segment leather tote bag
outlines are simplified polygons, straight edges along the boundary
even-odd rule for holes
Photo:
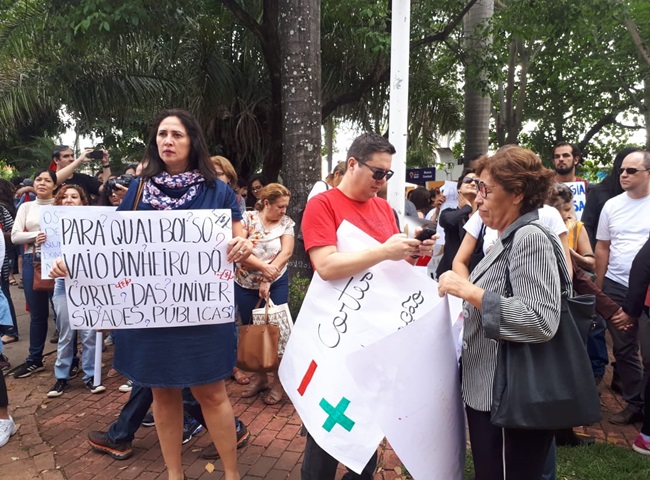
[[[541,343],[526,343],[501,341],[499,345],[496,370],[493,386],[493,399],[491,409],[491,422],[498,427],[525,429],[559,429],[592,424],[601,420],[600,402],[586,348],[586,337],[582,336],[577,326],[582,323],[590,325],[595,312],[595,297],[587,294],[569,299],[564,293],[561,300],[561,315],[557,332],[551,340]],[[506,271],[506,291],[506,295],[512,294],[508,271]],[[573,290],[563,282],[562,292]],[[556,251],[556,257],[564,253]]]
[[[272,325],[268,323],[268,317],[266,317],[265,323],[256,325],[254,324],[241,326],[239,332],[239,342],[237,356],[237,366],[243,370],[253,372],[267,372],[275,370],[279,364],[278,350],[278,346],[280,334],[280,328],[276,325]]]

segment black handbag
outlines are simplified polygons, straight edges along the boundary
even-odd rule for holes
[[[491,409],[491,424],[506,428],[551,430],[591,424],[601,421],[600,402],[586,348],[587,329],[581,334],[577,326],[581,324],[590,326],[595,312],[595,298],[592,294],[570,298],[564,292],[561,301],[561,314],[558,329],[551,340],[541,343],[527,343],[500,341],[493,387],[493,397]],[[512,295],[508,270],[506,270],[506,294]],[[562,280],[562,292],[572,291]],[[552,241],[556,256],[563,255]]]

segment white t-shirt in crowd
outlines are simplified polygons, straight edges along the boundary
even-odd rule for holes
[[[542,208],[538,209],[539,221],[550,229],[553,233],[554,232],[558,235],[569,232],[559,212],[555,208],[545,204]],[[480,233],[483,226],[483,221],[476,211],[464,225],[466,232],[476,239],[480,236]],[[485,255],[489,251],[496,242],[498,238],[498,231],[490,228],[486,226],[483,248]]]
[[[315,182],[309,194],[308,193],[308,197],[307,201],[308,201],[313,197],[320,193],[322,193],[330,189],[331,187],[325,181],[321,180],[316,182]]]
[[[605,277],[627,287],[631,265],[635,256],[647,240],[650,232],[650,195],[640,199],[633,199],[625,192],[605,202],[601,213],[596,236],[597,240],[610,241],[609,260]]]

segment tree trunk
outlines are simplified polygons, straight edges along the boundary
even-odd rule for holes
[[[464,155],[466,163],[477,155],[487,153],[489,141],[489,124],[491,100],[489,96],[482,92],[481,84],[484,78],[481,68],[474,63],[472,59],[484,58],[482,53],[491,40],[480,33],[486,27],[485,23],[492,17],[494,6],[494,0],[478,0],[470,9],[464,21],[465,47],[468,53],[468,61],[465,72],[465,103],[464,107],[465,137]]]
[[[298,212],[304,208],[311,185],[321,177],[321,108],[320,85],[321,81],[320,50],[320,0],[278,0],[278,10],[283,13],[278,17],[278,28],[280,43],[283,118],[282,127],[283,154],[285,159],[283,172],[286,186],[293,192],[288,214],[296,220]],[[298,273],[305,277],[310,275],[309,261],[302,242],[297,241],[290,265],[290,274],[292,278]]]

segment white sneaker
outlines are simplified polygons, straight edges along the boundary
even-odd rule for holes
[[[113,346],[114,344],[113,338],[109,335],[107,335],[103,342],[105,346]]]
[[[1,447],[7,444],[11,436],[17,432],[17,428],[12,417],[10,415],[8,419],[0,419],[0,447]]]
[[[133,384],[134,383],[130,380],[126,380],[128,381],[117,389],[120,391],[118,392],[127,393],[131,392]]]

